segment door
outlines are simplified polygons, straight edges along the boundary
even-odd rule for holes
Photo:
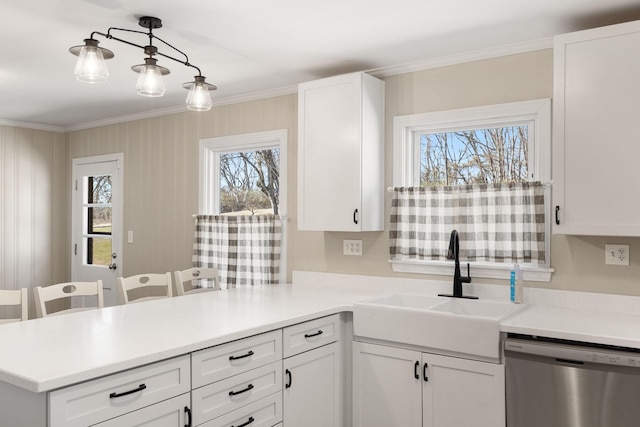
[[[358,342],[353,342],[353,380],[354,396],[353,405],[354,427],[422,427],[421,373],[421,353],[416,351]]]
[[[423,389],[423,427],[458,427],[463,426],[486,427],[505,427],[505,376],[504,365],[424,353],[423,358],[423,370],[424,374]]]
[[[343,418],[342,403],[342,396],[340,342],[331,344],[293,356],[284,360],[285,373],[284,378],[284,425],[290,427],[341,427]]]
[[[103,281],[105,307],[119,304],[115,278],[122,275],[123,268],[122,249],[122,221],[123,199],[122,188],[124,159],[122,153],[111,155],[73,159],[72,182],[73,199],[72,212],[72,281]]]

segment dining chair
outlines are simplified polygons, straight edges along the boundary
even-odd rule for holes
[[[176,287],[176,292],[177,296],[220,290],[218,270],[216,267],[207,267],[205,268],[191,268],[180,271],[175,271],[174,275]]]
[[[20,312],[20,317],[6,317],[0,318],[0,324],[22,321],[28,320],[28,291],[26,287],[21,289],[13,290],[0,290],[0,307],[16,307]]]
[[[61,314],[100,308],[104,307],[103,283],[100,279],[94,282],[73,282],[61,283],[48,286],[39,286],[34,288],[34,294],[36,310],[36,314],[38,318]],[[64,308],[60,310],[52,310],[47,307],[47,302],[66,299],[76,299],[76,297],[95,297],[96,301],[95,305],[90,307],[78,307]]]
[[[126,304],[136,302],[141,302],[155,299],[173,297],[172,286],[171,273],[155,273],[134,275],[126,278],[122,277],[117,278],[118,289],[121,303]]]

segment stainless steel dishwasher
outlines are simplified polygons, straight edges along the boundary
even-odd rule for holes
[[[507,427],[640,427],[640,351],[631,349],[535,337],[510,335],[504,342],[506,375]]]

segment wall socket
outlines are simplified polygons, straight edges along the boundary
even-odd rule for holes
[[[349,255],[362,256],[362,240],[348,240],[346,238],[343,242],[343,255]]]
[[[620,265],[629,266],[629,245],[609,244],[605,244],[605,264],[614,265]]]

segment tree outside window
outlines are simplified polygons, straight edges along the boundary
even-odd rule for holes
[[[269,149],[265,150],[244,151],[225,153],[220,155],[220,214],[236,214],[269,214],[278,215],[279,211],[280,173],[279,174],[280,160],[279,149]]]

